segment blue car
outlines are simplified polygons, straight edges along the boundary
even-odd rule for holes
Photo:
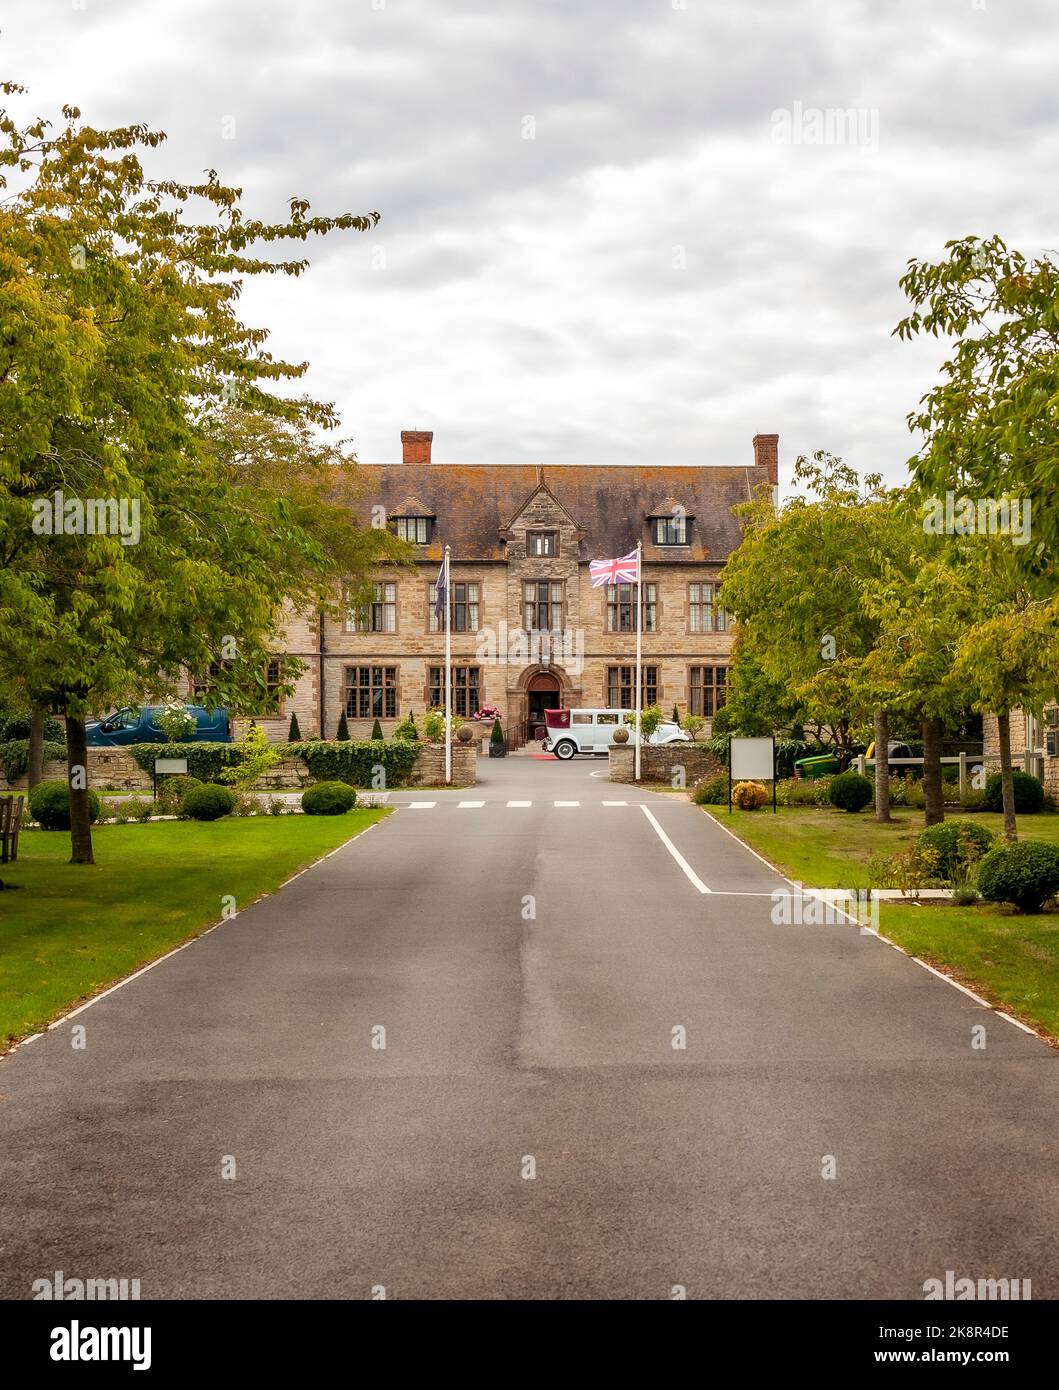
[[[124,707],[100,720],[86,724],[87,746],[113,746],[144,743],[167,743],[167,737],[156,721],[164,708],[158,706]],[[207,741],[212,742],[231,742],[233,738],[228,710],[221,708],[209,710],[199,706],[186,705],[185,710],[195,720],[196,728],[183,742]]]

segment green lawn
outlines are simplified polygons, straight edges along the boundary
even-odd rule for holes
[[[925,900],[921,903],[881,904],[880,931],[909,952],[941,968],[1006,1011],[1059,1039],[1059,911],[1025,917],[997,904],[962,907]],[[727,813],[726,809],[709,808],[718,820],[793,879],[812,887],[870,888],[867,864],[873,853],[892,853],[912,842],[923,824],[922,811],[895,808],[893,825],[877,825],[869,811],[853,815],[827,808],[780,808],[775,816],[769,811]],[[1044,840],[1059,844],[1059,814],[1041,814],[1018,818],[1019,838]],[[999,814],[977,813],[965,817],[1001,834],[1002,818]]]
[[[210,824],[185,821],[96,826],[93,831],[96,866],[70,866],[68,833],[28,831],[21,834],[18,861],[0,867],[5,888],[0,894],[0,1040],[11,1041],[35,1031],[78,1002],[195,935],[220,917],[223,896],[231,893],[240,909],[386,814],[385,810],[357,809],[339,817],[292,816],[225,819]]]

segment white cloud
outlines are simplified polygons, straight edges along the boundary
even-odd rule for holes
[[[306,388],[336,402],[364,460],[396,459],[401,427],[433,428],[440,461],[748,462],[754,432],[779,431],[782,463],[821,446],[898,480],[912,443],[904,422],[943,356],[939,343],[900,344],[889,335],[905,308],[896,283],[909,256],[937,256],[949,237],[996,231],[1032,255],[1048,245],[1057,144],[1054,76],[1059,22],[1048,0],[894,0],[886,5],[834,0],[690,0],[682,11],[661,0],[509,0],[508,4],[388,0],[384,8],[313,0],[232,3],[88,0],[81,11],[62,1],[9,0],[2,49],[5,74],[30,86],[34,110],[72,101],[97,125],[145,120],[170,134],[155,167],[191,179],[210,166],[243,189],[253,213],[280,215],[290,195],[305,194],[321,211],[381,211],[378,231],[310,246],[308,276],[247,286],[245,315],[272,328],[275,353],[313,363]],[[775,145],[770,114],[798,103],[819,109],[861,107],[878,112],[878,149]],[[236,139],[221,139],[223,116],[235,117]],[[524,116],[536,119],[536,140],[522,139]],[[385,248],[386,269],[372,268],[376,247]],[[674,247],[683,247],[687,268],[674,269]]]

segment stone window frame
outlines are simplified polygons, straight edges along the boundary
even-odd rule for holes
[[[483,686],[482,667],[477,663],[460,664],[452,666],[453,684],[453,713],[469,719],[476,709],[481,707]],[[444,663],[429,663],[426,669],[427,679],[424,691],[424,702],[427,710],[436,709],[444,710]],[[433,672],[438,672],[438,682],[434,681]],[[438,697],[438,704],[434,703],[435,693]],[[472,708],[471,693],[475,696]],[[463,677],[462,685],[460,679],[461,673]]]
[[[727,697],[730,687],[730,665],[725,661],[716,661],[688,663],[686,675],[685,700],[687,713],[710,719],[714,718],[719,710],[727,703]],[[701,672],[710,671],[714,678],[708,683],[701,679],[696,683],[692,674],[697,671]],[[716,677],[717,670],[724,672],[724,679],[718,683]],[[712,709],[707,713],[706,703],[712,704]],[[696,700],[696,691],[700,698]]]
[[[523,628],[529,632],[551,632],[563,629],[567,607],[566,581],[561,578],[544,576],[537,578],[524,577],[520,580],[521,588],[521,614]],[[540,611],[539,585],[549,585],[547,601],[548,621],[542,626],[539,621]],[[526,608],[532,602],[534,622],[530,623],[526,621]],[[532,600],[527,599],[526,590],[531,584],[537,592]],[[553,615],[556,605],[561,610],[557,621]],[[555,597],[554,590],[558,587],[560,591],[559,598]]]
[[[464,599],[453,598],[453,621],[452,632],[477,632],[480,628],[482,581],[477,579],[451,580],[454,592],[462,587],[465,591],[472,586],[476,592],[473,599],[465,595]],[[426,632],[431,635],[444,634],[445,629],[443,619],[436,616],[435,611],[436,579],[427,582],[425,590],[426,596]],[[461,602],[467,611],[465,615],[465,624],[462,628],[456,624],[457,609]],[[475,620],[472,626],[470,620],[470,610],[473,606]]]
[[[559,558],[561,551],[561,539],[559,530],[555,528],[534,528],[526,531],[526,549],[527,557],[535,559],[544,558],[550,559]],[[549,550],[535,550],[532,543],[539,538],[551,538],[553,548]]]
[[[612,709],[635,709],[635,662],[606,665],[603,692],[603,708]],[[641,665],[642,708],[647,708],[650,704],[658,703],[661,686],[659,679],[659,666],[654,663]],[[611,700],[612,689],[617,689],[619,697],[615,702]],[[630,702],[627,706],[622,703],[627,689]],[[629,677],[627,681],[623,679],[622,672],[629,672]],[[612,680],[611,672],[618,672],[616,681]],[[653,700],[650,694],[653,690]]]
[[[687,635],[698,635],[715,632],[725,634],[728,630],[728,615],[719,602],[720,581],[717,579],[689,581],[687,585]],[[693,610],[698,608],[704,619],[708,614],[709,626],[695,626],[692,617]],[[701,590],[709,589],[710,595],[708,600],[701,596],[697,602],[693,600],[692,594],[695,589]]]
[[[347,719],[395,719],[400,717],[400,669],[398,663],[350,662],[343,663],[343,706]],[[368,691],[368,714],[360,714],[360,691]],[[381,692],[380,709],[376,711],[374,696],[376,690]],[[356,691],[356,710],[350,709],[350,693]],[[369,674],[367,683],[361,683],[359,673],[365,669]],[[392,712],[387,709],[387,694],[392,694]],[[381,680],[377,685],[373,677],[376,671],[381,672]],[[351,684],[350,672],[357,672],[357,680]],[[392,671],[392,679],[388,680],[386,675]]]
[[[640,604],[634,602],[632,592],[636,586],[632,584],[607,585],[600,586],[603,595],[602,602],[601,624],[603,633],[608,635],[630,633],[635,633]],[[644,600],[645,620],[643,631],[646,635],[659,632],[659,602],[657,581],[642,581],[645,592]],[[618,621],[620,625],[620,612],[621,608],[631,608],[630,627],[611,626],[611,615],[613,608],[619,611]],[[630,591],[627,602],[621,595],[624,590]]]
[[[365,604],[357,605],[346,603],[345,633],[353,635],[392,636],[400,632],[399,586],[396,580],[373,581],[373,598]],[[377,607],[384,610],[391,602],[385,595],[385,590],[393,588],[393,628],[374,627],[375,610]],[[362,624],[360,614],[368,612],[368,620]],[[377,593],[383,590],[383,598],[379,598]]]

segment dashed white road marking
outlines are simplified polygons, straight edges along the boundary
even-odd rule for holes
[[[662,842],[694,887],[702,894],[708,894],[712,891],[697,875],[672,842],[646,804],[641,804],[641,809],[654,828]]]
[[[571,807],[580,807],[580,802],[576,800],[557,800],[553,802],[554,807],[558,808]]]
[[[458,809],[467,808],[482,808],[485,804],[485,800],[463,800],[458,803]]]
[[[528,800],[510,800],[505,804],[510,808],[527,808],[532,807],[532,801]]]
[[[627,806],[628,802],[624,800],[604,800],[602,803],[603,806]]]
[[[409,803],[407,809],[432,809],[437,805],[437,801],[417,801]]]

